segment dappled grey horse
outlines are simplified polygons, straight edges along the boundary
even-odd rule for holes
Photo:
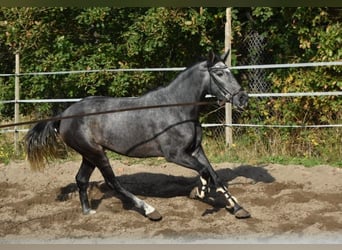
[[[208,93],[214,96],[220,101],[230,102],[239,108],[244,108],[247,104],[248,96],[241,88],[224,62],[229,52],[220,57],[211,52],[207,61],[200,62],[182,72],[167,86],[151,91],[140,97],[132,98],[88,97],[72,105],[52,121],[44,121],[36,124],[26,135],[25,142],[28,158],[33,168],[42,168],[49,159],[58,156],[58,141],[61,141],[82,155],[82,162],[76,177],[83,214],[89,214],[96,213],[91,208],[88,198],[87,191],[90,177],[96,166],[100,170],[108,186],[130,200],[147,217],[152,220],[158,220],[162,218],[157,210],[122,187],[116,177],[104,150],[109,150],[132,157],[164,157],[166,160],[197,171],[200,176],[200,183],[195,192],[196,198],[203,199],[209,192],[209,185],[214,186],[217,193],[223,196],[226,201],[226,208],[238,218],[246,218],[251,215],[238,204],[237,199],[228,192],[228,188],[220,179],[209,162],[202,148],[202,130],[199,120],[200,106],[195,104],[203,100]],[[112,113],[103,113],[108,110],[151,106],[162,105],[163,107],[156,108],[136,109]],[[191,105],[177,106],[171,104],[181,104],[183,103],[195,103]],[[83,115],[101,113],[97,115]]]

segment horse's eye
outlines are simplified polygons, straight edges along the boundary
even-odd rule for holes
[[[221,77],[225,74],[221,71],[219,71],[215,74],[217,74],[217,76]]]

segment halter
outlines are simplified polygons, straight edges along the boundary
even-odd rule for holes
[[[214,94],[212,93],[212,89],[211,87],[212,81],[229,101],[230,102],[232,102],[233,97],[240,91],[235,92],[237,93],[232,93],[218,80],[216,76],[211,73],[213,72],[223,70],[229,68],[226,66],[221,66],[219,67],[212,67],[208,68],[208,69],[210,76],[210,94]]]

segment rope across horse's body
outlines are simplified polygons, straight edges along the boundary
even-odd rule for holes
[[[101,115],[106,114],[122,112],[134,111],[138,110],[149,109],[163,108],[174,107],[196,106],[201,106],[213,104],[218,103],[216,102],[208,102],[202,101],[202,102],[180,103],[169,104],[161,105],[153,105],[137,107],[133,107],[114,109],[104,111],[88,113],[81,113],[73,115],[67,116],[59,116],[36,120],[27,121],[15,123],[5,124],[0,125],[0,128],[4,128],[18,126],[34,124],[41,122],[46,122],[62,120],[77,118],[89,116]]]

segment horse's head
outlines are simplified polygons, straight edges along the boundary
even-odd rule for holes
[[[229,53],[229,51],[219,58],[216,54],[212,53],[209,54],[209,58],[207,62],[208,71],[210,76],[209,83],[209,93],[217,97],[220,102],[229,102],[236,106],[237,108],[242,109],[247,106],[248,98],[248,94],[244,91],[243,91],[241,87],[229,69],[224,63]]]

